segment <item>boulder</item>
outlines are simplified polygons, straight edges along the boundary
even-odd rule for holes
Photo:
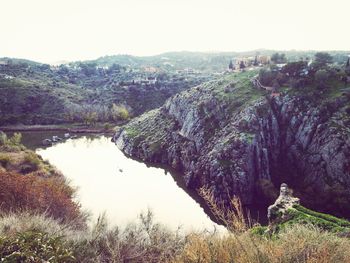
[[[299,198],[293,197],[291,189],[289,189],[288,185],[284,183],[282,183],[280,187],[280,194],[274,204],[268,207],[268,218],[270,223],[277,219],[283,219],[287,213],[289,209],[293,208],[295,205],[299,205],[300,201]]]

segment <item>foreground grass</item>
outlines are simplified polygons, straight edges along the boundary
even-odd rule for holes
[[[268,262],[309,262],[349,262],[350,254],[350,240],[336,235],[311,225],[294,225],[286,227],[274,236],[257,235],[248,230],[240,233],[231,233],[224,235],[206,232],[190,233],[174,232],[159,224],[153,222],[152,213],[141,215],[138,222],[129,225],[123,229],[116,227],[109,227],[104,217],[100,218],[92,228],[83,230],[76,229],[69,225],[63,224],[52,218],[42,215],[33,215],[29,213],[9,214],[0,218],[0,257],[3,262],[39,262],[43,261],[56,262],[162,262],[185,263],[216,263],[239,262],[243,263]]]

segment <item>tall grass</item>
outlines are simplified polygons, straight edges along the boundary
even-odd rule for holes
[[[153,263],[160,262],[183,263],[255,263],[259,262],[274,263],[345,263],[350,262],[350,240],[320,229],[311,225],[298,225],[288,226],[272,237],[255,235],[248,231],[223,235],[205,232],[197,233],[193,232],[187,234],[177,231],[170,231],[165,227],[153,221],[153,216],[151,212],[141,215],[138,221],[129,225],[125,228],[111,227],[104,216],[100,217],[93,227],[84,230],[75,228],[68,224],[64,224],[50,217],[40,214],[34,215],[29,213],[11,214],[0,217],[0,253],[9,249],[15,249],[10,244],[16,244],[16,249],[24,258],[31,253],[38,255],[43,259],[48,260],[48,255],[60,257],[65,259],[51,262],[123,262],[133,263],[140,262]],[[45,254],[41,249],[49,244],[54,247]],[[40,243],[34,238],[41,238]],[[259,253],[255,253],[258,247]],[[28,250],[29,246],[33,251]]]
[[[214,216],[215,216],[217,220],[225,225],[227,229],[233,233],[244,232],[252,226],[251,220],[249,215],[245,217],[240,199],[236,196],[233,196],[230,201],[230,207],[225,206],[223,203],[218,202],[215,198],[213,193],[211,189],[205,187],[201,187],[199,191],[200,196],[205,200]]]
[[[74,189],[69,186],[63,178],[59,177],[55,177],[45,178],[33,175],[24,175],[4,171],[0,171],[0,212],[21,211],[31,211],[45,213],[57,219],[69,222],[73,220],[77,220],[81,217],[80,206],[73,201]],[[84,225],[83,221],[80,222]]]
[[[331,263],[350,262],[350,240],[345,238],[341,238],[331,233],[322,231],[310,225],[295,225],[286,228],[277,235],[272,238],[257,236],[247,232],[234,236],[230,234],[224,237],[212,236],[191,236],[190,240],[186,243],[183,253],[172,262],[179,263],[193,263],[197,262],[206,263],[225,263],[229,262],[246,263],[266,262],[271,263],[293,263],[297,262],[304,263]],[[258,246],[260,253],[255,254],[255,246]],[[246,251],[242,252],[242,244]]]

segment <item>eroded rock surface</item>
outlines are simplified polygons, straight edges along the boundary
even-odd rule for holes
[[[278,218],[279,219],[283,219],[288,211],[288,210],[292,208],[296,205],[300,205],[300,199],[295,197],[293,197],[292,193],[287,184],[283,183],[282,182],[280,189],[280,194],[278,198],[276,200],[274,204],[268,207],[268,218],[270,222],[272,222]]]
[[[311,208],[317,208],[322,211],[331,211],[336,214],[350,216],[350,142],[350,118],[349,114],[350,96],[346,93],[333,98],[318,99],[315,95],[296,94],[279,96],[272,98],[267,94],[253,88],[249,82],[249,72],[242,78],[227,77],[219,81],[207,83],[176,95],[168,100],[162,108],[151,111],[132,121],[115,135],[117,146],[129,155],[153,163],[168,164],[182,173],[188,187],[197,188],[205,185],[212,188],[216,197],[226,202],[233,195],[239,195],[244,205],[271,204],[278,196],[277,187],[284,182],[288,183],[295,191],[296,196],[303,197],[304,203]]]

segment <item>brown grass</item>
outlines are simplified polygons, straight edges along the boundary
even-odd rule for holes
[[[46,213],[54,218],[66,221],[78,218],[80,215],[80,206],[73,201],[74,190],[62,179],[58,177],[44,178],[33,175],[22,175],[17,173],[3,172],[0,172],[0,209],[2,212],[19,211],[24,211],[28,210],[37,212]]]
[[[251,227],[251,221],[249,217],[247,218],[245,217],[240,199],[235,195],[230,201],[230,208],[225,207],[224,204],[217,202],[212,192],[209,188],[203,187],[199,189],[200,196],[205,200],[209,207],[211,211],[214,215],[218,221],[224,224],[228,230],[234,233],[244,232]]]
[[[350,262],[350,240],[345,238],[341,238],[327,232],[323,232],[316,228],[311,226],[301,226],[296,225],[285,229],[279,235],[272,238],[265,238],[254,236],[248,232],[239,234],[238,236],[228,235],[224,237],[195,235],[191,235],[185,246],[183,253],[172,262],[179,263],[193,263],[197,262],[206,263],[223,262],[252,263],[261,262],[278,263],[282,262],[289,263],[299,262],[308,263],[325,263]],[[255,254],[255,245],[259,247],[260,254]],[[242,252],[242,245],[245,247],[246,253]]]
[[[160,262],[183,263],[293,263],[350,263],[350,240],[325,231],[311,225],[295,225],[287,227],[273,237],[253,235],[249,230],[244,232],[222,235],[205,232],[184,234],[178,231],[174,232],[159,224],[153,222],[151,213],[143,214],[137,223],[133,223],[123,229],[116,227],[110,227],[103,215],[92,228],[83,230],[72,228],[72,224],[63,224],[52,218],[38,214],[34,215],[27,213],[20,214],[10,214],[6,216],[0,217],[0,235],[6,239],[6,236],[14,236],[17,232],[36,231],[47,233],[53,237],[63,237],[62,244],[71,252],[77,262],[101,262],[156,263]]]

